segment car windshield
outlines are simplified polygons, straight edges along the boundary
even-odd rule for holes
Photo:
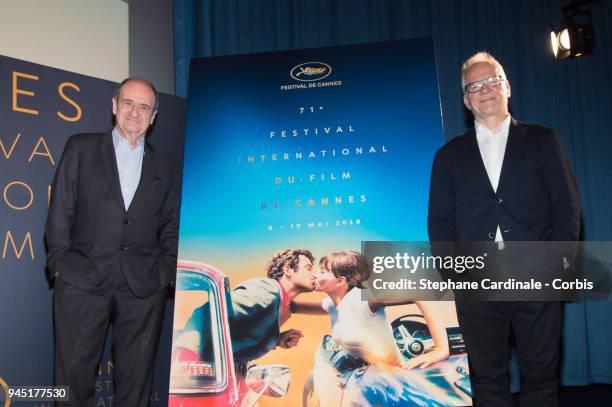
[[[172,351],[172,363],[170,383],[170,393],[179,393],[217,392],[223,389],[226,383],[226,369],[223,362],[223,333],[219,303],[219,294],[218,289],[213,279],[201,273],[185,270],[178,270],[177,278]]]

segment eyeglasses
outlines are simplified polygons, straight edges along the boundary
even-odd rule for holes
[[[479,92],[485,84],[488,88],[491,88],[499,86],[501,82],[505,80],[500,74],[495,76],[491,76],[481,80],[472,82],[465,85],[464,90],[465,93],[472,93]]]

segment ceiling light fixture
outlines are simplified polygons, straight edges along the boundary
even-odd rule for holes
[[[582,56],[591,54],[595,45],[595,37],[590,14],[590,9],[602,0],[576,0],[562,8],[564,18],[559,29],[555,29],[551,23],[550,41],[553,54],[556,60],[559,61],[571,58],[578,58]]]

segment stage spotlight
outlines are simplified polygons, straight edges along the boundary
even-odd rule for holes
[[[551,44],[552,50],[555,57],[558,61],[570,58],[577,58],[592,53],[595,43],[595,38],[592,26],[584,24],[577,24],[568,22],[565,27],[558,31],[552,30],[550,34]]]
[[[559,61],[571,58],[576,58],[593,53],[595,42],[595,36],[591,21],[591,16],[589,10],[600,1],[592,1],[577,0],[563,7],[564,20],[558,30],[551,27],[550,38],[551,48],[556,60]]]
[[[550,34],[550,38],[552,50],[556,60],[563,60],[569,57],[571,53],[570,51],[571,45],[569,36],[569,32],[567,28],[566,28],[557,33],[553,28]]]

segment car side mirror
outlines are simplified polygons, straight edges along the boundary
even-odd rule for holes
[[[252,391],[256,393],[278,398],[285,396],[291,383],[291,374],[290,370],[287,366],[278,364],[272,365],[253,365],[247,372],[245,381],[248,388]]]

